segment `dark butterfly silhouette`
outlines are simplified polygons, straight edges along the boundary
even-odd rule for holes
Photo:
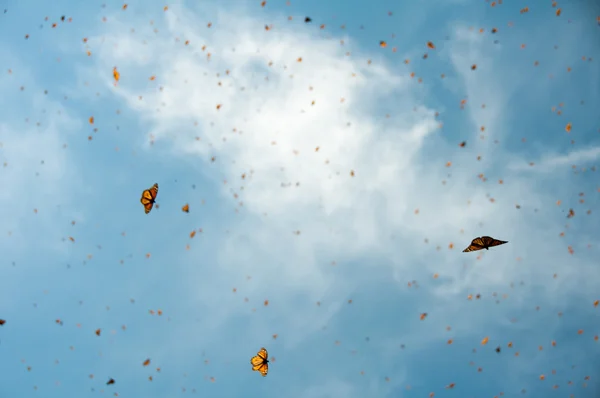
[[[498,240],[488,236],[481,236],[483,237],[478,237],[472,240],[471,244],[467,248],[462,251],[467,252],[476,251],[484,249],[489,250],[489,247],[498,246],[509,242]]]

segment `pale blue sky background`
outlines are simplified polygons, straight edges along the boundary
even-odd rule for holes
[[[0,163],[0,251],[0,320],[0,397],[82,397],[95,395],[154,398],[193,394],[212,397],[464,397],[598,397],[600,361],[600,305],[599,233],[600,83],[600,7],[589,1],[559,3],[560,17],[550,3],[529,4],[529,13],[519,13],[526,4],[506,1],[494,7],[484,1],[293,1],[269,0],[263,9],[259,1],[179,2],[132,1],[124,12],[120,2],[2,1],[0,19]],[[486,252],[460,253],[474,236],[489,235],[510,242]],[[249,360],[263,345],[274,358],[266,379],[251,370]],[[159,183],[158,208],[146,216],[138,199],[142,190]],[[112,69],[117,67],[122,77],[115,88]],[[189,215],[179,209],[189,202]]]

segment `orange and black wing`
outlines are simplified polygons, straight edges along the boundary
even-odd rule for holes
[[[143,191],[142,194],[140,201],[144,207],[145,213],[148,214],[152,209],[153,208],[158,191],[158,184],[155,183],[151,188]]]
[[[182,211],[186,213],[189,213],[189,204],[185,204],[182,208]]]
[[[262,358],[261,359],[258,355],[253,357],[250,360],[250,362],[253,367],[261,365],[264,362]]]
[[[481,250],[485,248],[484,242],[482,238],[480,237],[476,237],[478,238],[473,239],[471,243],[467,248],[462,251],[464,252],[468,252]]]
[[[509,242],[505,241],[502,241],[488,236],[484,236],[480,238],[483,240],[484,246],[486,248],[501,245]]]
[[[268,363],[262,363],[262,364],[254,366],[253,366],[252,370],[260,372],[263,377],[267,376],[268,372]]]
[[[252,366],[252,370],[260,372],[262,376],[266,376],[268,372],[268,353],[265,348],[261,348],[257,355],[251,358],[250,362]]]
[[[257,354],[257,356],[258,356],[264,360],[264,362],[268,362],[268,353],[267,351],[263,346]]]

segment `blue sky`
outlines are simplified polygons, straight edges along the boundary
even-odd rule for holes
[[[129,2],[126,10],[118,2],[3,2],[0,18],[0,88],[0,182],[1,251],[0,328],[0,397],[120,396],[304,397],[593,397],[600,394],[600,312],[598,227],[600,136],[600,28],[596,20],[600,7],[589,2],[530,5],[528,13],[519,12],[527,4],[456,1],[451,2],[270,1],[262,8],[259,1]],[[510,242],[485,252],[461,253],[473,237],[488,235]],[[273,359],[266,379],[251,371],[249,359],[264,345]],[[140,193],[157,182],[159,207],[146,216],[139,201]],[[115,86],[112,70],[116,66],[121,78]],[[180,210],[189,202],[189,215]]]

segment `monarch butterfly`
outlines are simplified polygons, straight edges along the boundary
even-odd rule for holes
[[[267,375],[268,371],[268,354],[267,350],[263,347],[259,351],[256,356],[255,356],[250,359],[250,363],[253,365],[252,370],[260,372],[263,377]]]
[[[110,378],[106,384],[106,385],[110,385],[115,384],[115,380],[112,378]]]
[[[151,188],[143,191],[142,194],[140,201],[141,203],[144,207],[145,213],[148,214],[152,209],[153,208],[158,191],[158,185],[156,182]]]
[[[481,236],[483,237],[478,237],[472,240],[471,244],[467,248],[462,251],[467,252],[476,251],[484,249],[489,250],[489,247],[498,246],[509,242],[498,240],[488,236]]]
[[[185,204],[182,208],[182,211],[186,213],[189,213],[189,204]]]

